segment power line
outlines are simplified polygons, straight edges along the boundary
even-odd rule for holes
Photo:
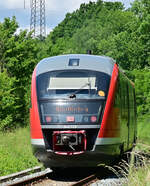
[[[46,36],[46,26],[45,9],[45,0],[31,0],[30,5],[31,3],[31,10],[30,27],[30,31],[33,31],[33,36],[35,37],[39,37],[41,38]]]

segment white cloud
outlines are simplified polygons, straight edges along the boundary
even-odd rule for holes
[[[15,34],[19,34],[21,30],[27,30],[29,33],[30,29],[30,26],[28,25],[24,27],[19,27],[16,32]]]
[[[7,9],[23,9],[24,7],[24,0],[1,0],[0,3],[0,8]],[[25,6],[29,8],[30,6],[30,0],[25,0]]]
[[[75,10],[81,6],[79,5],[83,3],[87,3],[91,0],[50,0],[45,0],[46,10],[49,11],[56,11],[73,12],[71,11]],[[28,9],[30,8],[30,4],[31,0],[0,0],[0,8],[9,9],[24,9],[24,1],[25,3],[25,8]],[[125,4],[129,4],[133,2],[133,0],[120,0],[121,2]],[[118,0],[103,0],[106,1],[120,1]],[[95,2],[98,0],[92,0],[90,1]]]
[[[104,0],[102,1],[107,1],[118,2],[118,1],[122,2],[125,6],[125,7],[129,7],[131,3],[133,3],[134,0]]]
[[[82,3],[87,3],[90,1],[95,2],[98,0],[45,0],[46,10],[46,21],[47,29],[46,33],[48,34],[53,28],[65,18],[65,14],[68,12],[71,12],[79,8]],[[5,17],[12,17],[13,15],[16,16],[17,20],[19,24],[20,28],[25,29],[29,29],[29,26],[26,26],[30,24],[30,4],[31,0],[5,0],[0,0],[0,22],[2,22]],[[127,8],[132,1],[133,3],[133,0],[117,0],[125,3],[125,4]],[[106,1],[118,1],[116,0],[103,0]],[[27,9],[24,9],[24,1],[25,1],[25,8]]]
[[[88,3],[90,0],[45,0],[46,8],[46,10],[57,11],[63,10],[66,11],[64,10],[72,11],[78,8],[79,8],[81,3]],[[30,8],[30,4],[31,0],[1,0],[0,3],[0,8],[11,9],[23,9],[24,7],[24,3],[25,1],[25,6],[27,9]],[[93,2],[96,1],[95,2],[98,0],[92,0]]]
[[[66,11],[67,10],[69,12],[74,10],[80,7],[80,4],[85,3],[87,3],[91,0],[46,0],[46,8],[47,10],[58,11],[62,10]],[[96,2],[98,0],[92,0],[92,2]]]
[[[48,35],[53,29],[54,28],[46,27],[46,35]]]
[[[79,8],[81,3],[88,3],[90,0],[45,0],[46,10],[46,23],[49,27],[53,28],[60,22],[64,19],[65,15],[67,12],[71,12]],[[5,17],[12,17],[12,15],[15,15],[20,24],[20,26],[24,26],[25,25],[29,23],[30,18],[30,4],[31,0],[0,0],[0,20],[1,20]],[[92,0],[91,1],[95,2],[98,0]],[[24,1],[25,3],[25,11],[24,8]],[[28,23],[27,22],[28,20]],[[49,33],[49,30],[48,31]]]

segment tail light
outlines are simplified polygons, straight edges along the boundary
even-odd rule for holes
[[[48,116],[46,116],[46,122],[51,122],[52,121],[52,117]]]
[[[97,117],[95,116],[91,116],[91,122],[93,123],[97,121]]]

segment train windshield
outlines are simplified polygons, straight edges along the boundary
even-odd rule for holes
[[[44,98],[48,99],[59,98],[67,98],[88,99],[96,99],[107,96],[108,89],[109,87],[110,77],[108,74],[101,72],[86,70],[63,70],[59,71],[53,71],[42,74],[37,77],[37,86],[38,96],[40,99]]]

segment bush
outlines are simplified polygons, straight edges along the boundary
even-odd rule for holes
[[[132,72],[135,76],[135,83],[136,97],[137,107],[137,111],[139,116],[144,114],[148,114],[148,112],[150,116],[150,70],[147,68],[144,69],[140,70],[135,70]]]
[[[15,78],[9,78],[5,70],[3,73],[0,73],[0,130],[4,130],[12,127],[13,125],[13,120],[15,113],[15,100],[17,99],[13,93],[14,89],[13,84],[14,86]]]

